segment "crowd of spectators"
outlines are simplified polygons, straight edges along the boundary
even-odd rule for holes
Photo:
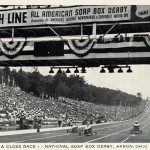
[[[18,87],[11,87],[3,85],[0,85],[0,124],[7,122],[14,124],[19,118],[23,116],[27,119],[32,120],[36,117],[37,119],[37,117],[44,121],[45,120],[53,120],[57,121],[60,120],[63,122],[69,122],[68,119],[72,120],[70,121],[83,122],[85,119],[90,121],[91,120],[96,122],[96,121],[99,117],[100,116],[106,116],[104,117],[108,120],[106,121],[115,121],[126,120],[134,117],[141,113],[142,113],[144,105],[142,103],[140,106],[136,107],[124,107],[119,105],[117,106],[108,106],[110,105],[105,106],[101,104],[97,104],[81,101],[60,97],[59,98],[58,100],[50,99],[44,99],[37,97],[36,97],[31,93],[27,93],[23,91]]]

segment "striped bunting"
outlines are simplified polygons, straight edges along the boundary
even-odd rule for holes
[[[70,50],[78,56],[83,56],[79,54],[84,54],[84,56],[89,53],[109,53],[126,52],[139,52],[150,51],[150,37],[148,36],[135,36],[135,37],[119,38],[108,38],[103,40],[97,39],[97,41],[95,41],[93,45],[89,51],[85,51],[85,53],[82,53],[82,50],[80,51],[78,46],[77,46],[76,47],[74,43],[74,47],[72,46],[73,44],[69,41],[74,41],[72,40],[68,41],[69,44],[64,46],[65,54],[70,54]],[[77,43],[76,44],[77,45]]]
[[[5,55],[9,56],[13,56],[19,53],[24,47],[26,43],[27,42],[21,41],[13,42],[15,41],[5,42],[0,40],[0,49]]]
[[[104,38],[104,40],[99,39],[95,40],[96,39],[78,40],[69,40],[65,41],[64,46],[64,55],[66,55],[69,60],[68,54],[71,55],[69,54],[75,55],[81,57],[88,55],[90,53],[110,53],[137,52],[149,52],[150,50],[150,39],[149,35],[140,35],[138,36],[128,37],[124,37]],[[27,55],[34,56],[34,42],[15,42],[10,44],[9,42],[3,42],[1,41],[0,43],[1,55],[6,54],[1,50],[8,51],[9,54],[10,49],[14,49],[15,47],[18,52],[17,54],[18,54],[20,50],[20,55],[24,55],[23,56]],[[15,56],[13,55],[15,54],[11,53],[12,56]],[[26,43],[25,45],[22,43]],[[44,55],[43,59],[45,57]],[[35,58],[37,57],[32,57]]]
[[[87,53],[89,52],[89,51],[92,47],[95,41],[94,39],[89,39],[85,40],[68,40],[68,45],[73,52],[78,55],[83,56]]]

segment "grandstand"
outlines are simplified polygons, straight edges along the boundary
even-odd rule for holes
[[[30,92],[30,94],[23,91],[19,88],[11,87],[3,85],[0,85],[0,104],[1,108],[0,112],[1,124],[3,126],[7,125],[12,126],[16,126],[17,120],[18,122],[21,117],[25,117],[27,120],[34,121],[35,118],[41,119],[44,125],[41,127],[47,127],[46,125],[58,126],[57,122],[60,117],[62,118],[63,124],[65,126],[68,118],[73,122],[75,122],[82,123],[85,119],[92,120],[96,122],[99,116],[104,115],[106,116],[107,121],[111,122],[114,121],[121,121],[129,119],[134,117],[140,114],[143,110],[144,104],[141,103],[140,105],[134,108],[130,107],[116,106],[104,106],[100,104],[96,104],[82,101],[78,101],[70,99],[59,97],[58,101],[51,99],[42,99],[38,97],[33,96]]]

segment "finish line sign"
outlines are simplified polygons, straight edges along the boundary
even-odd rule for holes
[[[0,27],[7,27],[24,26],[48,25],[56,25],[83,23],[103,22],[116,21],[121,21],[130,20],[131,18],[131,6],[127,5],[125,6],[86,6],[70,7],[50,8],[42,9],[44,8],[38,9],[26,9],[10,10],[6,10],[0,11]]]

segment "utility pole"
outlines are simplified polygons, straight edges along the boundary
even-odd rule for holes
[[[116,100],[115,113],[115,120],[117,117],[117,108],[119,100]]]
[[[126,113],[126,96],[125,98],[125,115]]]

